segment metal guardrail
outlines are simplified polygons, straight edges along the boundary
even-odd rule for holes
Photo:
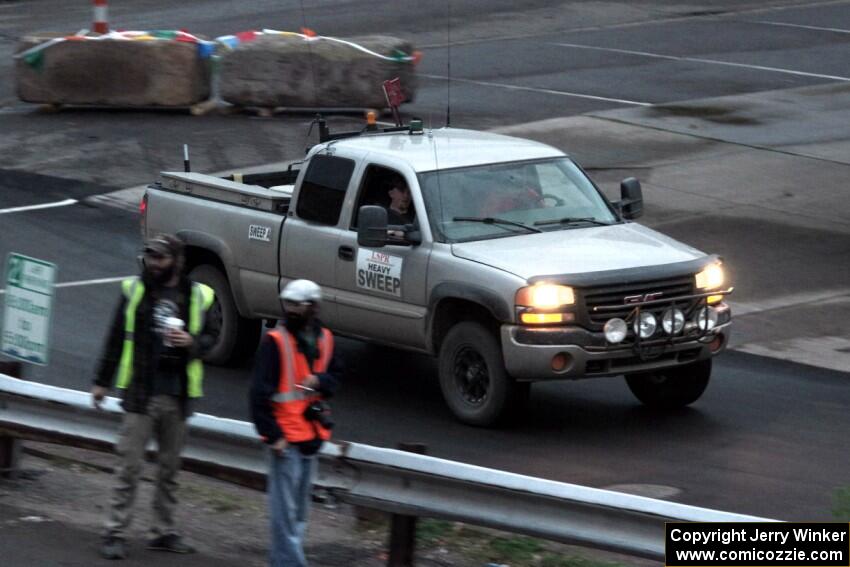
[[[402,451],[344,442],[326,444],[320,455],[320,470],[317,484],[329,488],[343,501],[389,512],[448,519],[546,539],[652,558],[664,558],[664,521],[735,522],[761,522],[774,520],[730,513],[509,473]],[[117,398],[106,398],[103,411],[91,407],[88,393],[23,381],[0,373],[0,434],[102,450],[110,450],[117,434],[121,411]],[[266,455],[250,423],[200,414],[190,417],[188,441],[182,457],[186,469],[248,485],[261,486],[265,479]]]

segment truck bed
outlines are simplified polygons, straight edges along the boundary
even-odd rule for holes
[[[293,179],[299,171],[293,170],[291,177],[269,174],[258,174],[264,177],[243,176],[241,182],[205,174],[177,172],[164,172],[159,183],[150,185],[147,192],[146,219],[146,231],[148,235],[163,232],[177,234],[187,242],[189,255],[195,250],[208,250],[219,258],[239,311],[247,316],[274,318],[279,317],[280,305],[278,300],[282,230],[291,199],[291,189],[274,189],[250,182],[276,183]]]
[[[151,186],[154,188],[234,205],[285,215],[288,210],[292,194],[292,189],[300,171],[293,163],[287,170],[266,173],[242,174],[235,174],[224,177],[218,177],[206,174],[187,172],[162,172],[161,181]]]

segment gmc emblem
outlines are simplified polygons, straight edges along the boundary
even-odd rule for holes
[[[624,304],[630,304],[641,303],[658,299],[663,295],[663,292],[655,292],[641,295],[626,296],[624,299]]]

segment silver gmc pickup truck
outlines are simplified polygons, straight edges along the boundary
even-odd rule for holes
[[[353,135],[329,134],[323,124],[321,142],[285,171],[222,178],[196,173],[162,173],[160,181],[148,187],[142,205],[143,233],[175,232],[187,241],[187,261],[194,278],[215,288],[217,302],[210,313],[220,333],[207,361],[221,364],[254,353],[263,326],[283,315],[278,293],[289,280],[308,277],[325,290],[321,318],[337,334],[437,356],[440,385],[449,408],[462,422],[490,426],[526,401],[532,381],[622,376],[641,403],[664,410],[696,402],[709,382],[712,357],[726,348],[732,314],[723,297],[728,294],[721,260],[631,221],[642,213],[642,188],[634,177],[621,182],[621,201],[610,203],[579,166],[561,151],[533,141],[461,129],[396,128]],[[396,192],[409,192],[406,211],[399,215]]]

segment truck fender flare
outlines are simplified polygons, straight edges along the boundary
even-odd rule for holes
[[[483,308],[497,321],[501,323],[512,321],[512,307],[494,291],[481,287],[459,282],[445,282],[435,286],[430,295],[426,325],[428,336],[429,344],[433,345],[434,327],[435,317],[439,303],[446,299],[454,299],[467,301]]]
[[[231,287],[238,310],[242,313],[245,313],[245,303],[239,278],[233,277],[234,256],[231,250],[221,239],[202,232],[190,230],[180,230],[175,234],[185,242],[186,246],[200,248],[212,253],[217,256],[224,266],[225,274]]]

